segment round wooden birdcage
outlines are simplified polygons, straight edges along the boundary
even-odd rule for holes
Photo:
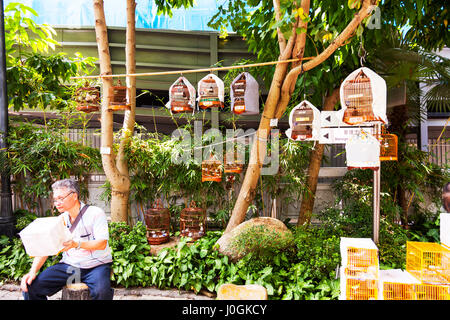
[[[303,140],[312,138],[313,132],[314,110],[305,102],[298,107],[299,108],[294,108],[292,116],[292,133],[291,137],[295,140],[300,139],[298,140]]]
[[[201,80],[199,86],[199,108],[204,109],[218,107],[222,108],[223,104],[219,96],[219,90],[218,85],[215,79],[211,76]]]
[[[202,182],[208,181],[221,182],[222,180],[222,168],[223,170],[222,162],[218,160],[215,156],[211,155],[209,159],[202,161],[201,167],[202,169]]]
[[[101,107],[100,100],[100,92],[98,88],[89,85],[87,82],[84,87],[80,87],[75,91],[74,98],[77,104],[76,109],[79,111],[87,113],[94,112],[98,111]]]
[[[147,240],[150,245],[156,245],[168,242],[170,239],[170,213],[169,209],[163,207],[161,201],[158,199],[153,205],[153,207],[146,210],[144,217],[147,229]]]
[[[343,92],[346,109],[343,116],[343,122],[352,125],[369,121],[375,121],[375,116],[373,112],[373,101],[371,81],[369,77],[361,70],[354,79],[346,81],[343,85]]]
[[[398,139],[397,135],[393,134],[386,133],[385,126],[382,126],[381,134],[377,135],[377,138],[380,142],[380,161],[397,161],[398,159]]]
[[[180,235],[184,237],[189,237],[194,241],[206,235],[206,212],[204,209],[197,207],[194,201],[192,201],[189,207],[183,209],[180,214]]]
[[[122,85],[120,80],[119,79],[118,84],[119,85],[111,86],[109,89],[108,95],[109,97],[109,102],[108,109],[113,111],[122,110],[126,110],[130,109],[130,105],[128,102],[128,96],[127,98],[128,89],[127,87]]]
[[[182,79],[179,79],[171,88],[171,101],[170,106],[172,113],[191,112],[193,111],[193,107],[189,103],[191,99],[189,89]]]

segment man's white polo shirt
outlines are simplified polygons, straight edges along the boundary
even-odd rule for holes
[[[94,206],[89,206],[73,231],[72,236],[74,241],[106,240],[109,240],[109,233],[106,214],[104,212],[101,208]],[[73,248],[63,253],[61,262],[68,264],[75,267],[84,268],[92,268],[102,264],[112,262],[111,250],[108,242],[106,248],[103,250],[90,250]],[[69,229],[71,225],[68,211],[61,214],[63,217],[66,225]],[[84,206],[85,204],[81,202],[80,211]]]

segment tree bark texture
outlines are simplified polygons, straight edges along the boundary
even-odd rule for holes
[[[319,65],[334,53],[334,51],[344,44],[346,40],[352,36],[359,25],[371,12],[371,6],[375,4],[375,0],[365,0],[361,8],[348,25],[325,50],[316,57],[308,62],[292,65],[288,73],[288,65],[284,63],[277,65],[262,116],[260,124],[250,154],[250,161],[237,199],[228,224],[224,233],[231,231],[235,227],[244,221],[248,207],[253,200],[255,193],[255,189],[259,178],[266,149],[267,138],[270,132],[270,119],[275,118],[281,118],[285,111],[295,87],[298,76],[303,72],[310,70]],[[287,43],[283,37],[281,32],[278,32],[278,41],[280,49],[280,55],[279,60],[299,57],[303,57],[306,39],[306,34],[301,33],[297,35],[297,27],[306,30],[308,23],[298,19],[292,26],[293,32]],[[309,12],[310,0],[302,0],[299,5],[304,9],[304,13],[308,16]],[[281,15],[279,11],[279,0],[274,0],[274,8],[277,21],[280,19]]]
[[[130,182],[127,165],[123,162],[123,145],[119,149],[119,154],[117,158],[113,151],[113,112],[107,109],[110,102],[109,89],[113,86],[113,82],[112,78],[102,78],[102,97],[101,120],[101,152],[103,169],[107,178],[111,185],[111,220],[115,222],[123,221],[127,223],[128,213],[128,198],[130,186]],[[101,75],[108,75],[112,74],[111,62],[106,22],[105,17],[103,0],[93,0],[95,23],[96,41],[97,41]],[[134,59],[129,62],[129,51],[134,51],[134,44],[130,46],[129,42],[134,42],[134,11],[135,5],[134,1],[127,0],[127,29],[131,23],[133,27],[130,31],[127,30],[127,71],[128,73],[130,64],[133,71],[135,63]],[[130,136],[129,132],[134,126],[135,94],[135,84],[133,90],[128,90],[129,100],[132,104],[132,111],[127,111],[124,122],[124,135]],[[130,95],[133,91],[134,96]],[[129,32],[132,32],[131,38]]]
[[[302,194],[302,199],[297,225],[299,226],[310,223],[315,201],[315,196],[317,188],[318,178],[322,160],[324,151],[324,144],[316,144],[315,148],[312,151],[310,157],[310,161],[307,173],[307,181],[308,189]],[[322,111],[332,111],[334,107],[338,102],[340,97],[339,88],[335,88],[325,99],[324,104]]]

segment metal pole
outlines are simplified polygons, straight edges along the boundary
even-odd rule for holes
[[[1,163],[1,171],[0,216],[0,235],[6,235],[10,237],[14,236],[16,232],[15,227],[15,218],[12,209],[12,195],[11,191],[9,167],[6,162],[7,143],[6,139],[8,131],[8,104],[7,89],[6,66],[5,41],[4,13],[3,0],[0,0],[0,82],[0,145],[1,159],[6,163]]]
[[[374,171],[373,176],[373,240],[375,244],[379,244],[379,235],[380,213],[380,192],[381,162],[379,169]],[[374,133],[378,138],[381,133],[381,124],[377,122],[374,126]]]

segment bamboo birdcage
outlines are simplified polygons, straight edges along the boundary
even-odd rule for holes
[[[231,87],[233,91],[233,95],[234,103],[233,112],[236,114],[240,114],[244,113],[246,109],[245,106],[245,101],[244,97],[246,88],[246,79],[245,74],[243,74],[240,79],[235,82]]]
[[[215,156],[211,154],[210,158],[206,160],[202,161],[201,167],[202,169],[202,182],[208,181],[221,182],[222,180],[222,162],[218,160]]]
[[[292,133],[291,137],[295,140],[299,139],[300,140],[304,140],[312,138],[313,132],[314,110],[307,103],[303,102],[298,108],[294,108],[292,116]]]
[[[345,103],[346,109],[343,116],[343,122],[352,125],[376,120],[373,110],[372,104],[373,104],[372,86],[370,78],[361,70],[354,79],[343,82],[343,99]]]
[[[393,134],[388,134],[384,132],[379,136],[380,146],[380,161],[397,161],[398,159],[398,139],[397,135]]]
[[[172,113],[189,112],[193,112],[193,107],[190,103],[191,98],[188,86],[181,77],[171,88],[171,100],[170,107]]]
[[[76,109],[83,112],[87,113],[94,112],[99,110],[101,106],[100,99],[100,92],[98,88],[89,85],[87,82],[84,87],[81,87],[76,90],[74,95],[74,99],[77,103]]]
[[[170,239],[170,213],[169,209],[163,207],[161,202],[162,201],[158,199],[153,205],[153,207],[146,210],[144,217],[147,229],[147,239],[150,245],[156,245],[168,242]]]
[[[214,78],[210,75],[200,81],[199,86],[199,108],[204,109],[218,107],[223,108],[223,103],[219,96],[219,89],[218,84]]]
[[[235,158],[235,153],[226,153],[224,159],[224,172],[227,173],[241,173],[243,170],[244,165],[240,160],[236,159]],[[232,159],[234,160],[229,160]]]
[[[119,85],[111,86],[109,89],[108,93],[109,101],[108,110],[116,111],[119,110],[126,110],[130,109],[130,105],[128,101],[128,89],[126,86],[122,86],[121,82],[119,79],[118,84]]]
[[[194,241],[206,235],[206,212],[204,209],[197,207],[194,201],[192,201],[189,206],[183,209],[180,214],[180,232],[181,236],[190,238]]]

